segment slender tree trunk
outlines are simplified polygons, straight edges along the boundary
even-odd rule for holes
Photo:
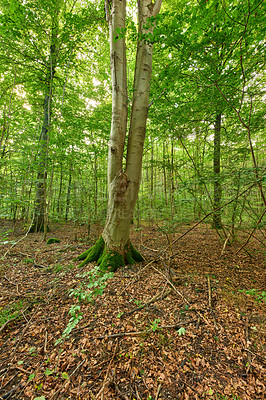
[[[63,171],[62,162],[61,160],[60,167],[60,177],[59,190],[57,202],[57,213],[59,217],[61,213],[61,197],[62,193],[63,179]]]
[[[221,114],[217,114],[215,122],[214,139],[214,146],[213,161],[214,183],[214,197],[213,201],[214,209],[220,208],[221,202],[222,190],[220,172],[220,148],[221,136],[220,138],[221,132]],[[217,229],[221,229],[222,227],[221,214],[221,210],[217,210],[213,215],[213,227]]]
[[[166,155],[165,148],[165,144],[163,141],[163,177],[164,187],[165,203],[167,207],[168,205],[168,199],[167,186],[167,182],[166,165]]]
[[[30,232],[35,232],[44,231],[45,207],[46,190],[47,168],[48,137],[49,121],[49,116],[50,98],[47,93],[44,100],[44,119],[41,132],[40,139],[40,147],[38,155],[38,167],[36,189],[35,208],[34,213],[34,217]]]
[[[133,248],[129,238],[131,221],[138,194],[140,184],[144,141],[145,137],[149,100],[150,83],[152,68],[152,54],[153,46],[147,40],[143,40],[143,35],[153,32],[153,24],[147,24],[147,19],[155,15],[159,12],[162,0],[157,0],[155,4],[148,0],[138,0],[138,17],[139,31],[137,47],[133,93],[127,146],[126,165],[123,170],[123,155],[125,144],[127,125],[128,108],[127,85],[126,50],[125,40],[126,0],[112,0],[112,2],[106,1],[106,15],[109,26],[110,40],[110,52],[112,83],[112,118],[108,158],[108,185],[109,193],[107,217],[102,236],[93,248],[82,254],[78,259],[85,259],[81,265],[97,259],[101,269],[115,270],[121,265],[142,260],[142,256]]]
[[[60,0],[58,0],[58,9],[57,9],[53,19],[50,49],[50,54],[46,78],[46,91],[44,101],[44,116],[40,139],[40,147],[38,157],[39,162],[38,165],[37,178],[36,193],[34,215],[33,222],[29,232],[35,232],[44,231],[44,228],[46,216],[46,190],[47,168],[48,142],[49,138],[48,136],[51,120],[51,110],[52,96],[53,82],[55,74],[56,64],[58,49],[58,38],[59,22]]]
[[[72,174],[72,165],[70,166],[69,175],[69,179],[67,192],[66,205],[65,219],[66,221],[68,220],[68,216],[70,207],[70,198],[71,190]]]

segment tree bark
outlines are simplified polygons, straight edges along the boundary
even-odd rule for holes
[[[213,214],[213,227],[216,229],[222,229],[221,212],[220,208],[221,202],[222,190],[220,172],[220,147],[221,137],[220,139],[221,131],[221,113],[216,115],[214,135],[214,146],[213,161],[214,183],[214,199],[213,204],[214,210],[220,209]]]
[[[138,37],[132,102],[129,131],[127,139],[126,165],[123,169],[123,155],[125,146],[128,112],[127,79],[125,34],[126,6],[126,0],[112,0],[111,4],[106,0],[106,15],[109,26],[110,42],[110,57],[112,81],[112,118],[108,158],[108,188],[109,192],[107,218],[103,232],[101,237],[94,247],[81,255],[79,259],[85,259],[82,265],[87,262],[98,260],[101,270],[116,270],[119,266],[136,261],[141,261],[142,257],[133,247],[129,239],[131,221],[139,190],[141,176],[143,149],[146,131],[146,124],[148,112],[151,72],[152,74],[152,60],[153,44],[149,43],[146,35],[152,33],[154,28],[154,22],[148,22],[148,18],[154,16],[159,12],[162,0],[158,0],[153,5],[150,0],[138,0]]]
[[[40,144],[38,157],[39,163],[38,162],[37,178],[36,191],[34,215],[32,224],[29,232],[35,232],[44,231],[46,207],[46,189],[47,167],[48,144],[49,136],[48,136],[51,120],[51,112],[52,94],[53,82],[55,74],[58,49],[59,14],[60,10],[60,0],[58,0],[57,6],[58,7],[53,18],[51,36],[50,53],[45,82],[46,84],[44,102],[44,114],[43,123],[40,136]]]

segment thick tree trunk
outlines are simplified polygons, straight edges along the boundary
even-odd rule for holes
[[[213,165],[214,179],[214,199],[213,205],[214,203],[214,209],[220,208],[221,203],[222,189],[220,179],[220,147],[221,137],[220,139],[221,131],[221,114],[217,114],[215,122],[214,143]],[[221,210],[217,210],[213,215],[213,227],[216,229],[221,229],[222,227],[221,214]]]
[[[126,165],[124,170],[122,162],[126,136],[128,109],[127,87],[125,31],[126,9],[126,0],[112,0],[112,4],[106,0],[106,15],[109,26],[110,40],[110,53],[112,84],[112,119],[108,158],[108,185],[109,193],[107,217],[102,235],[98,242],[89,250],[81,255],[79,259],[85,259],[81,265],[91,261],[97,260],[103,270],[115,270],[123,264],[142,260],[142,256],[133,248],[129,238],[131,221],[138,194],[141,174],[144,140],[145,139],[149,100],[150,83],[152,68],[152,44],[143,39],[143,35],[153,32],[153,27],[150,23],[145,27],[148,18],[155,15],[159,12],[162,0],[158,0],[154,5],[150,0],[138,0],[139,39],[137,46],[133,94],[130,123],[127,145]]]

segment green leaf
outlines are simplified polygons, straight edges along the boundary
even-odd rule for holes
[[[68,380],[69,378],[69,376],[67,372],[63,372],[62,374],[62,378]]]
[[[35,378],[35,373],[34,373],[30,375],[28,379],[28,383],[29,382]]]
[[[179,336],[184,335],[185,335],[186,330],[185,329],[184,327],[181,327],[178,331]]]
[[[54,373],[54,370],[49,370],[51,369],[47,368],[44,374],[46,375],[44,376],[48,376]]]

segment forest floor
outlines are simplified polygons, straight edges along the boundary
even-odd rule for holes
[[[88,240],[85,226],[80,227],[70,223],[52,226],[47,238],[59,238],[61,243],[46,244],[42,234],[29,234],[25,237],[18,226],[12,234],[12,223],[1,220],[0,269],[0,399],[36,399],[40,400],[67,399],[126,399],[130,400],[197,399],[231,399],[252,400],[265,399],[265,338],[266,330],[265,307],[266,295],[262,237],[252,238],[246,247],[236,255],[240,246],[239,242],[226,246],[222,255],[223,243],[216,232],[207,225],[200,225],[178,240],[169,249],[167,241],[177,239],[193,226],[180,226],[170,238],[157,227],[143,226],[139,229],[132,227],[132,242],[145,256],[146,262],[129,267],[121,268],[109,279],[102,295],[98,294],[92,302],[80,302],[77,298],[69,296],[69,291],[90,282],[85,272],[94,269],[93,264],[78,270],[78,261],[72,260],[95,242],[101,231],[101,226],[92,226]],[[72,305],[79,305],[74,314],[72,321],[68,311]],[[57,344],[67,326],[69,335]],[[22,239],[13,248],[11,241]],[[246,231],[241,242],[249,235]]]

